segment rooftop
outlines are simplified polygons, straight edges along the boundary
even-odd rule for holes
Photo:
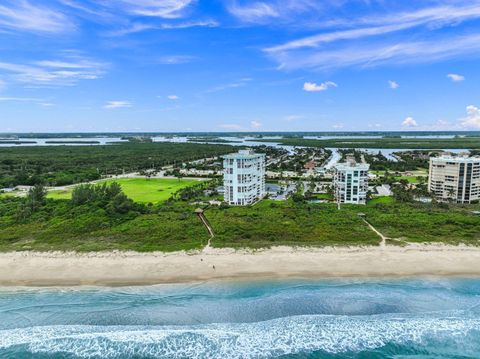
[[[463,163],[467,163],[480,162],[480,157],[476,156],[475,157],[461,156],[454,156],[442,155],[444,156],[437,157],[433,157],[430,159],[434,162],[442,162],[446,161],[448,162]]]
[[[252,150],[248,149],[249,150],[240,150],[236,153],[226,154],[228,155],[223,156],[223,158],[228,159],[252,159],[266,156],[263,154],[256,153]]]
[[[365,163],[358,163],[354,161],[350,160],[348,160],[345,162],[338,163],[334,165],[334,168],[344,170],[353,169],[364,170],[368,170],[370,166],[369,164]]]

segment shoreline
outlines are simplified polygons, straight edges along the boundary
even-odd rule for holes
[[[210,247],[203,251],[185,252],[151,252],[147,253],[114,251],[81,253],[73,252],[8,252],[0,253],[0,286],[125,286],[191,282],[219,280],[284,279],[292,278],[301,279],[404,277],[429,276],[451,276],[480,277],[480,247],[424,244],[412,244],[402,247],[391,246],[383,247],[336,247],[314,248],[275,247],[270,249],[254,250],[215,249]]]

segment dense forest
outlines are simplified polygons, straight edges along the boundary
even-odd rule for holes
[[[189,143],[126,143],[98,146],[59,146],[27,147],[10,147],[0,148],[0,187],[8,187],[18,185],[29,185],[42,184],[52,186],[59,186],[99,179],[103,175],[109,175],[149,169],[157,169],[166,165],[178,165],[185,161],[221,155],[235,150],[230,146],[217,144],[213,145]]]
[[[404,149],[480,149],[480,142],[479,137],[470,136],[472,137],[438,138],[402,138],[396,137],[374,138],[355,138],[317,139],[294,138],[274,139],[263,139],[262,142],[270,142],[279,143],[287,145],[329,148],[373,148]]]

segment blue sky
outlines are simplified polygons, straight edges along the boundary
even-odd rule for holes
[[[1,0],[0,5],[0,132],[129,131],[270,131],[459,130],[480,129],[480,1],[432,0],[402,1],[380,0],[272,0],[268,1],[210,0]]]

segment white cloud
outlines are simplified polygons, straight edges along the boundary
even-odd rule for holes
[[[112,109],[125,108],[132,107],[132,104],[128,101],[110,101],[103,107],[107,109]]]
[[[253,129],[258,129],[262,127],[262,123],[256,120],[252,120],[250,123],[250,127]]]
[[[284,44],[272,47],[265,50],[275,52],[307,47],[313,48],[326,43],[334,42],[340,40],[350,40],[381,35],[392,32],[396,32],[420,26],[433,25],[438,28],[444,27],[453,24],[457,24],[463,21],[480,17],[480,3],[477,1],[474,5],[464,6],[442,6],[419,9],[411,12],[397,13],[388,13],[385,15],[377,15],[360,18],[344,18],[325,23],[337,27],[348,26],[347,30],[338,30],[319,34],[290,41]],[[356,26],[360,28],[352,28]]]
[[[467,116],[459,121],[461,121],[461,126],[467,128],[475,128],[479,129],[480,127],[480,108],[476,106],[472,105],[470,105],[466,107]]]
[[[390,80],[388,82],[390,89],[396,90],[395,89],[399,88],[399,84],[396,81]]]
[[[480,33],[473,31],[440,31],[446,27],[457,26],[468,20],[480,19],[480,1],[476,0],[465,5],[460,2],[451,2],[447,5],[426,7],[407,12],[400,12],[387,9],[379,14],[365,17],[351,16],[346,12],[344,18],[322,21],[318,21],[324,28],[335,27],[334,31],[323,31],[319,34],[291,40],[285,43],[265,48],[266,54],[279,64],[280,69],[326,69],[353,66],[368,67],[386,64],[424,63],[443,60],[469,54],[478,54],[480,50]],[[305,21],[301,19],[296,19],[302,25]],[[412,38],[412,31],[416,36]],[[390,33],[392,36],[383,36]]]
[[[424,41],[410,41],[391,43],[383,41],[379,43],[373,43],[345,45],[332,49],[314,49],[310,51],[292,52],[282,52],[273,54],[274,60],[280,63],[280,68],[285,69],[311,68],[316,69],[328,69],[352,66],[371,67],[386,64],[397,64],[420,63],[438,61],[456,57],[467,54],[477,54],[480,50],[480,33],[472,33],[465,35],[455,36],[441,39],[431,39]]]
[[[56,105],[52,103],[45,99],[40,98],[24,97],[0,97],[0,102],[15,102],[30,103],[38,105],[44,107],[51,107]]]
[[[238,130],[243,129],[241,128],[243,127],[238,124],[221,124],[217,127],[219,127],[223,129],[234,130]]]
[[[407,127],[416,127],[419,125],[413,117],[408,117],[402,122],[402,126]]]
[[[326,2],[315,0],[271,0],[265,1],[231,0],[227,0],[227,9],[233,16],[246,23],[261,23],[265,24],[270,23],[293,23],[299,20],[297,16],[301,15],[303,19],[307,17],[321,13],[321,10],[327,7]]]
[[[115,2],[111,2],[111,7],[115,7],[119,5],[118,3],[123,4],[124,10],[134,15],[172,19],[182,17],[184,12],[190,4],[191,5],[194,1],[192,0],[120,0]]]
[[[157,63],[167,65],[172,65],[188,63],[192,61],[196,57],[185,55],[170,55],[166,56],[162,56],[158,58]]]
[[[408,28],[404,23],[399,25],[378,27],[349,30],[344,30],[321,34],[307,37],[291,41],[284,44],[264,49],[266,52],[275,53],[298,49],[305,48],[316,48],[323,44],[330,43],[341,40],[352,40],[365,37],[374,36],[390,32],[402,30]]]
[[[47,7],[32,3],[26,0],[7,1],[0,5],[0,28],[22,31],[48,33],[60,33],[69,31],[74,29],[73,22],[69,19],[61,12]]]
[[[219,22],[212,20],[202,20],[200,21],[190,21],[173,23],[157,24],[135,23],[127,27],[122,28],[114,30],[108,33],[108,35],[113,36],[122,36],[126,35],[133,34],[145,31],[160,30],[185,29],[195,27],[219,27]]]
[[[219,24],[216,20],[206,19],[208,20],[193,21],[189,21],[177,23],[162,24],[159,28],[160,29],[183,29],[195,27],[206,27],[211,28],[220,26],[219,25]]]
[[[0,97],[0,101],[7,102],[7,101],[22,102],[41,102],[45,100],[38,98],[20,97]]]
[[[333,125],[332,124],[332,128],[337,129],[341,129],[345,127],[343,123],[338,123]]]
[[[446,76],[454,82],[460,82],[465,80],[465,77],[461,75],[457,74],[455,74],[451,73]]]
[[[102,63],[96,62],[76,56],[74,56],[67,60],[50,60],[40,61],[30,64],[20,64],[4,62],[0,62],[0,71],[3,70],[7,75],[12,80],[26,84],[49,86],[60,86],[73,85],[82,80],[90,80],[99,78],[104,72],[107,65]]]
[[[245,86],[249,82],[253,79],[250,78],[243,78],[237,81],[221,85],[214,87],[205,91],[207,93],[212,93],[222,91],[233,88],[237,88]]]
[[[334,87],[338,87],[339,86],[335,83],[331,81],[329,81],[318,84],[311,82],[305,82],[303,86],[303,90],[309,92],[315,92],[324,91],[330,88]]]
[[[168,95],[167,98],[171,100],[179,100],[179,97],[176,95]]]
[[[254,22],[268,18],[276,17],[280,16],[276,9],[271,5],[264,2],[255,2],[248,5],[244,5],[242,6],[235,3],[228,7],[228,10],[231,14],[245,22]]]

